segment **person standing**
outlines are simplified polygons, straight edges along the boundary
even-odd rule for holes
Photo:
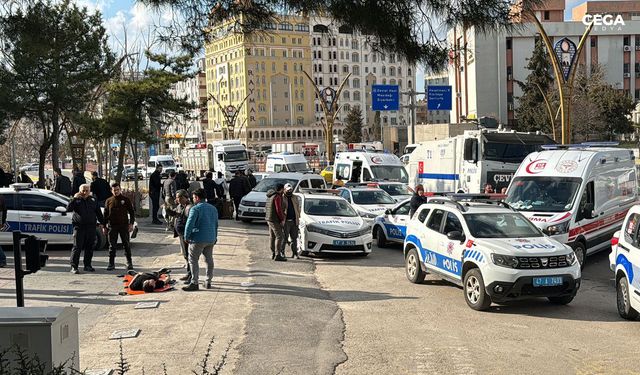
[[[253,173],[252,169],[248,169],[247,172],[247,176],[249,183],[250,189],[252,190],[257,185],[257,181]]]
[[[162,193],[164,200],[165,206],[165,210],[171,210],[175,209],[176,203],[176,193],[177,189],[176,180],[176,172],[172,171],[167,179],[163,183],[163,188]],[[174,220],[172,217],[165,217],[166,222],[170,230],[173,230]]]
[[[133,270],[132,258],[130,246],[130,234],[133,230],[133,226],[135,222],[135,213],[134,208],[129,198],[123,195],[121,187],[118,183],[112,183],[111,188],[112,196],[105,200],[104,219],[107,226],[109,246],[109,263],[106,270],[114,270],[115,266],[116,248],[118,237],[119,236],[124,248],[127,264],[127,270]]]
[[[202,181],[204,192],[205,190],[207,204],[208,203],[214,205],[215,205],[216,191],[216,183],[213,181],[212,176],[213,178],[213,173],[211,172],[207,172],[204,179]]]
[[[415,188],[414,193],[410,201],[410,208],[409,217],[411,218],[418,209],[422,204],[426,203],[426,197],[424,197],[424,189],[422,185],[418,184]]]
[[[0,167],[0,188],[3,187],[8,187],[9,185],[9,181],[8,183],[7,178],[3,168]]]
[[[189,260],[191,275],[190,285],[181,288],[185,291],[194,291],[199,290],[199,266],[198,262],[201,255],[204,255],[207,264],[206,275],[206,288],[211,290],[211,284],[213,276],[214,261],[213,258],[213,248],[217,241],[218,221],[217,211],[213,206],[206,203],[206,195],[203,189],[197,189],[192,195],[194,204],[189,211],[188,217],[185,228],[184,238],[187,244],[188,242]]]
[[[214,180],[216,193],[217,198],[218,198],[224,201],[226,199],[228,192],[228,185],[222,173],[223,172],[217,172],[217,178]]]
[[[98,173],[94,171],[92,174],[91,191],[95,197],[100,207],[105,207],[105,203],[108,198],[112,196],[112,189],[109,188],[109,183],[104,179],[99,177]]]
[[[293,194],[293,186],[288,183],[284,185],[285,214],[284,212],[285,220],[283,229],[284,231],[284,240],[287,241],[290,237],[291,241],[291,246],[292,254],[291,258],[298,257],[299,259],[297,246],[299,221],[300,215],[300,203],[298,197]],[[285,256],[285,252],[283,248],[283,256]]]
[[[182,189],[177,191],[176,195],[177,199],[175,210],[167,210],[167,214],[173,217],[175,221],[174,230],[174,236],[179,238],[181,253],[185,260],[186,264],[187,274],[183,277],[179,279],[190,285],[191,281],[191,270],[189,262],[189,256],[188,245],[185,241],[184,236],[185,230],[190,208],[191,208],[188,192]]]
[[[71,192],[72,188],[71,182],[69,178],[63,175],[60,168],[56,167],[54,170],[54,182],[53,191],[60,194],[68,197],[71,196]]]
[[[93,248],[96,238],[96,223],[99,223],[100,230],[103,230],[104,218],[95,198],[91,195],[90,184],[82,184],[79,188],[79,192],[75,194],[73,198],[69,203],[67,207],[67,212],[73,212],[72,223],[74,228],[73,237],[74,241],[70,260],[71,266],[71,273],[79,274],[78,266],[81,251],[84,251],[84,257],[83,262],[85,271],[94,272],[95,270],[91,265],[93,253]]]
[[[28,183],[32,185],[33,185],[33,182],[31,178],[27,175],[26,171],[21,171],[19,177],[19,181],[17,182],[24,183]]]
[[[236,220],[239,220],[238,215],[238,211],[240,203],[243,197],[249,193],[251,189],[249,186],[249,182],[247,178],[243,174],[241,170],[237,170],[234,177],[229,184],[229,193],[234,203],[235,214]]]
[[[86,178],[85,179],[83,172],[77,167],[73,169],[73,177],[71,194],[74,195],[79,192],[80,186],[87,183]]]
[[[287,260],[283,253],[284,249],[284,233],[283,224],[285,220],[285,205],[283,197],[284,189],[284,184],[278,183],[275,188],[275,190],[271,189],[267,192],[267,196],[265,218],[269,227],[270,247],[272,254],[272,259],[279,261],[285,261]]]
[[[176,184],[178,189],[188,190],[189,188],[189,182],[187,174],[182,170],[177,173],[175,177]]]
[[[7,224],[7,218],[8,210],[3,196],[0,194],[0,231],[8,231],[8,228],[4,228]],[[0,247],[0,268],[4,268],[6,265],[6,256],[1,245]]]
[[[149,191],[150,207],[151,211],[150,212],[153,224],[162,224],[162,223],[157,216],[159,208],[161,190],[162,190],[161,174],[162,170],[162,167],[159,163],[156,167],[154,172],[150,175],[149,182]]]

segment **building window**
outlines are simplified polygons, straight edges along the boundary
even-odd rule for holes
[[[346,65],[344,65],[342,71],[344,73],[349,73],[349,67]]]
[[[343,94],[343,99],[346,100],[350,100],[350,95],[349,91],[344,91]]]
[[[360,73],[359,66],[355,65],[352,67],[352,71],[354,75],[360,75]]]
[[[544,14],[543,19],[545,20],[549,20],[550,18],[550,11],[546,10],[545,12],[544,10]]]
[[[391,76],[395,76],[395,69],[394,67],[390,67],[389,69],[389,73]]]
[[[282,52],[282,56],[286,58],[287,56],[287,50],[283,50]]]
[[[628,46],[631,45],[630,40],[630,36],[627,35],[623,37],[623,44],[624,46]]]
[[[597,36],[591,36],[590,39],[590,46],[594,48],[597,47]]]
[[[280,23],[279,26],[279,30],[292,31],[293,31],[293,25],[289,23]]]
[[[355,88],[360,88],[360,80],[358,78],[354,78],[352,81],[352,87]]]
[[[623,66],[623,73],[628,74],[626,73],[630,73],[630,64],[628,63],[624,63]]]
[[[353,53],[352,56],[352,62],[359,62],[359,57],[358,53]]]
[[[640,100],[640,89],[635,89],[635,98],[636,100]]]
[[[301,117],[297,117],[296,121],[297,125],[304,125],[304,118]],[[306,137],[306,134],[303,134],[304,137]]]
[[[383,65],[382,68],[382,74],[385,75],[386,75],[386,66]]]
[[[507,38],[506,41],[506,48],[507,50],[511,50],[512,48],[512,40],[511,38]]]
[[[286,73],[288,70],[288,64],[286,63],[284,63],[283,68],[283,69]]]
[[[361,99],[360,92],[358,91],[354,91],[353,96],[353,100],[356,101],[362,100]]]
[[[303,112],[303,105],[301,104],[297,104],[296,106],[296,110],[299,112]]]

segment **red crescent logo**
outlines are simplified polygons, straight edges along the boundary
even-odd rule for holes
[[[532,174],[536,174],[542,172],[545,168],[547,164],[547,160],[543,159],[539,159],[533,161],[527,165],[525,169],[527,173]]]

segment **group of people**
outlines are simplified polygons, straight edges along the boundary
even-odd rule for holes
[[[290,241],[292,253],[291,257],[299,257],[297,245],[298,235],[298,228],[300,216],[300,203],[298,197],[293,194],[293,186],[289,183],[285,184],[277,184],[275,188],[267,191],[266,214],[265,218],[269,227],[270,245],[273,260],[278,261],[287,261],[285,250],[288,241]]]

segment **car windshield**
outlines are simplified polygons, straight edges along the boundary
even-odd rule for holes
[[[571,210],[574,203],[574,199],[581,184],[581,178],[551,177],[519,177],[514,179],[508,193],[506,200],[513,208],[522,211],[549,212],[563,212]]]
[[[374,179],[381,180],[393,180],[398,181],[404,183],[408,183],[408,174],[403,166],[377,165],[379,166],[371,166],[372,175]]]
[[[239,161],[244,161],[248,160],[247,152],[243,150],[241,151],[229,151],[224,153],[224,161],[228,162]]]
[[[354,203],[359,204],[365,205],[378,204],[394,204],[395,200],[387,193],[381,190],[356,190],[352,191],[353,199]]]
[[[527,155],[540,149],[540,144],[523,144],[519,142],[511,144],[507,143],[487,142],[484,145],[484,160],[509,162],[514,163],[519,163],[523,161]]]
[[[302,172],[309,171],[310,169],[307,163],[303,162],[304,163],[293,163],[285,164],[283,170],[285,170],[289,172]]]
[[[464,216],[472,236],[476,238],[519,238],[542,237],[543,235],[538,228],[522,215],[518,213],[483,213],[481,214],[465,214]]]
[[[356,212],[346,201],[333,199],[307,198],[304,203],[304,212],[309,215],[320,216],[354,217],[358,216]]]
[[[160,161],[156,162],[164,167],[175,167],[175,162],[172,160],[162,160]]]
[[[298,182],[297,180],[280,178],[265,178],[260,181],[253,190],[259,192],[266,192],[271,189],[275,189],[276,185],[280,184],[284,185],[288,183],[295,187]]]
[[[390,195],[392,196],[405,195],[411,195],[412,193],[408,188],[406,185],[400,184],[382,184],[378,186],[385,191]]]

